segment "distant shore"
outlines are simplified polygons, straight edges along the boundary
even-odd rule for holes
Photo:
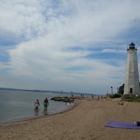
[[[62,113],[59,113],[55,115],[50,115],[34,119],[31,119],[24,121],[19,122],[0,125],[0,140],[7,140],[5,139],[12,140],[26,140],[30,139],[37,140],[72,140],[83,140],[81,139],[88,140],[116,140],[139,140],[140,136],[140,130],[122,129],[105,127],[105,126],[110,120],[128,122],[134,122],[138,120],[140,120],[140,103],[124,103],[124,105],[118,105],[118,101],[104,100],[89,99],[88,101],[84,102],[77,102],[73,109],[69,109],[69,110]]]
[[[30,89],[24,89],[10,88],[4,88],[0,87],[0,90],[8,90],[19,91],[23,91],[36,92],[45,92],[52,93],[56,93],[61,94],[59,93],[64,94],[69,94],[72,95],[70,94],[78,95],[82,95],[80,94],[87,95],[91,95],[91,93],[80,93],[74,92],[60,91],[46,90]],[[95,96],[97,96],[96,94]]]

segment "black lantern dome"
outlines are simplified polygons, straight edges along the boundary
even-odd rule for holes
[[[135,44],[132,42],[133,43],[129,44],[129,49],[135,49]]]

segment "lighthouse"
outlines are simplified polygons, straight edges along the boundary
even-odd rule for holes
[[[124,94],[131,94],[140,95],[139,80],[138,66],[137,53],[137,49],[135,48],[135,44],[132,42],[133,43],[129,44],[129,48],[127,50],[127,59],[126,68],[125,83],[124,90]]]

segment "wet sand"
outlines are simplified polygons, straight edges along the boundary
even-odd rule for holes
[[[97,101],[94,98],[89,101],[77,103],[76,107],[65,112],[54,115],[47,116],[47,115],[43,117],[35,119],[28,119],[30,120],[20,122],[5,124],[0,125],[0,140],[139,140],[140,138],[140,130],[113,128],[105,127],[105,126],[110,120],[128,122],[134,122],[138,120],[140,120],[140,103],[127,103],[124,105],[118,105],[118,101],[105,101],[101,100]]]

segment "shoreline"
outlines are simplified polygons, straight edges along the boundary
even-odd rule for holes
[[[30,120],[39,119],[44,117],[48,117],[54,115],[55,115],[66,112],[72,109],[76,106],[76,103],[73,102],[72,104],[74,105],[68,106],[64,109],[60,111],[54,111],[53,113],[47,114],[43,114],[39,116],[30,117],[18,119],[18,120],[6,122],[4,123],[0,123],[0,127],[1,125],[12,124],[22,122]]]
[[[118,105],[118,101],[109,101],[111,100],[106,101],[100,100],[98,101],[94,99],[90,99],[85,102],[79,102],[75,103],[75,106],[74,106],[68,110],[65,111],[57,114],[40,117],[14,123],[0,125],[0,139],[3,140],[7,139],[12,140],[28,140],[32,139],[37,140],[70,140],[74,139],[79,140],[85,139],[86,140],[106,140],[104,139],[111,140],[117,140],[115,139],[124,140],[139,140],[140,134],[140,130],[125,129],[105,127],[106,124],[111,120],[125,122],[134,122],[140,119],[140,104],[138,103],[131,102],[124,105]]]

